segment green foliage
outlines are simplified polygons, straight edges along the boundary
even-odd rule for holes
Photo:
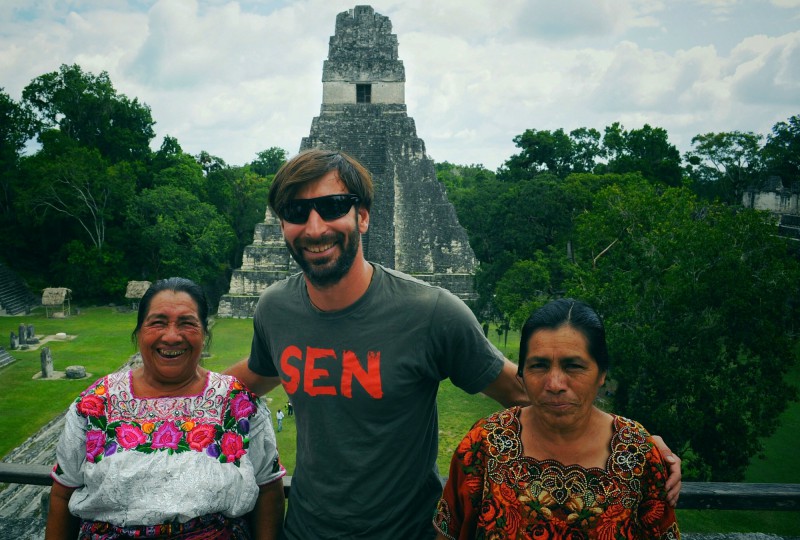
[[[667,132],[662,128],[654,128],[647,124],[640,129],[625,130],[620,123],[616,122],[606,128],[603,138],[603,146],[609,161],[604,166],[596,168],[595,172],[602,173],[606,172],[622,174],[633,172],[637,172],[650,181],[662,183],[671,186],[677,186],[682,184],[682,174],[680,154],[676,147],[669,142]]]
[[[482,177],[478,189],[464,189],[452,198],[459,220],[468,232],[471,245],[481,263],[476,279],[476,288],[483,300],[476,305],[476,311],[491,320],[507,320],[492,316],[494,308],[489,301],[494,297],[496,284],[516,260],[534,260],[539,252],[555,244],[566,241],[566,235],[571,226],[570,201],[564,197],[560,181],[551,175],[543,174],[530,179],[523,179],[516,182],[505,182],[487,175]]]
[[[687,170],[694,183],[695,190],[709,200],[718,199],[729,204],[740,205],[744,191],[749,187],[759,187],[763,182],[763,158],[760,144],[761,136],[753,133],[734,131],[734,132],[710,133],[695,136],[692,140],[693,150],[686,154],[688,165]]]
[[[235,237],[230,225],[220,216],[212,205],[202,202],[193,194],[179,187],[171,186],[162,186],[144,191],[134,198],[127,212],[130,238],[134,239],[141,262],[141,274],[153,279],[175,276],[187,277],[200,283],[211,281],[227,270]]]
[[[503,181],[516,181],[546,172],[563,179],[573,172],[591,172],[595,167],[598,159],[605,155],[605,151],[600,144],[600,134],[596,129],[579,128],[567,134],[561,128],[554,131],[528,129],[522,134],[514,137],[513,142],[521,151],[507,160],[499,175]]]
[[[447,194],[451,201],[458,198],[463,195],[476,190],[480,191],[485,184],[494,182],[496,178],[495,174],[480,165],[461,166],[451,164],[447,162],[442,162],[435,165],[437,178],[445,187]]]
[[[124,260],[124,254],[116,248],[108,248],[100,252],[76,240],[72,240],[60,252],[52,269],[63,279],[59,283],[71,289],[74,297],[85,299],[104,299],[110,294],[116,298],[123,298],[129,277],[126,271],[127,266]]]
[[[573,160],[572,143],[569,137],[561,128],[552,132],[545,130],[536,130],[528,129],[521,135],[514,137],[513,141],[517,147],[522,149],[519,155],[512,156],[506,163],[507,170],[519,170],[531,173],[549,172],[560,177],[566,176],[571,170]]]
[[[115,300],[128,280],[179,274],[201,281],[210,295],[213,306],[227,284],[232,266],[240,264],[242,248],[250,242],[255,224],[263,218],[268,180],[245,167],[231,168],[220,158],[203,151],[196,157],[185,154],[176,138],[167,135],[156,153],[148,147],[154,135],[150,108],[116,92],[106,72],[96,75],[84,72],[79,66],[62,65],[60,70],[37,77],[23,90],[23,100],[18,106],[0,91],[0,114],[10,125],[2,124],[0,160],[0,241],[4,258],[14,261],[14,268],[36,283],[66,285],[82,300]],[[280,148],[262,152],[260,165],[279,165],[286,157]],[[19,154],[24,145],[34,134],[42,146],[32,155],[21,159]]]
[[[211,173],[225,169],[227,166],[225,162],[222,158],[212,155],[205,151],[202,151],[199,155],[195,156],[195,160],[201,167],[204,175],[207,175]]]
[[[79,65],[62,65],[59,70],[35,78],[22,92],[23,100],[35,111],[46,128],[56,128],[62,133],[82,146],[96,149],[110,162],[144,160],[150,155],[149,143],[155,135],[153,129],[154,122],[149,107],[116,92],[107,73],[102,71],[98,76],[83,72]]]
[[[275,174],[283,163],[287,161],[287,154],[285,150],[277,147],[271,147],[258,153],[256,159],[249,165],[252,171],[258,175],[263,177],[267,177]]]
[[[547,262],[542,252],[538,252],[535,260],[523,260],[515,262],[504,274],[496,286],[495,303],[498,309],[503,313],[508,315],[511,328],[520,329],[532,312],[546,303],[550,299],[549,290],[551,277]]]
[[[12,219],[14,195],[13,191],[18,173],[17,168],[21,153],[27,141],[34,135],[36,125],[34,115],[29,108],[12,100],[0,86],[0,225],[8,222]]]
[[[19,211],[22,215],[29,215],[36,221],[41,223],[51,218],[54,213],[73,224],[77,224],[82,235],[89,240],[97,251],[102,251],[106,240],[106,230],[108,223],[119,216],[126,201],[133,195],[134,187],[130,177],[124,174],[117,174],[123,169],[110,169],[108,164],[96,149],[78,146],[72,141],[59,136],[58,132],[49,132],[41,135],[45,147],[37,154],[24,160],[23,169],[26,181],[17,187]]]
[[[794,115],[785,122],[779,122],[772,128],[772,133],[767,136],[767,141],[763,149],[763,153],[768,174],[780,176],[784,187],[789,187],[800,181],[800,115]]]
[[[181,153],[171,157],[163,168],[154,171],[153,180],[153,187],[162,187],[167,186],[182,189],[195,195],[199,200],[207,200],[206,185],[206,180],[204,174],[203,167],[190,155]]]
[[[591,211],[576,218],[576,263],[580,269],[568,293],[588,300],[604,315],[615,365],[611,375],[620,383],[616,401],[620,413],[632,416],[669,441],[684,459],[688,479],[740,480],[749,460],[761,450],[761,440],[775,430],[777,417],[796,392],[784,383],[784,375],[794,362],[789,327],[798,316],[796,283],[800,280],[800,266],[787,255],[786,243],[774,235],[775,223],[756,211],[734,211],[724,206],[702,204],[685,188],[658,189],[646,182],[624,186],[613,185],[598,192]]]
[[[723,174],[756,177],[767,154],[759,150],[757,135],[735,133],[698,137],[689,172],[694,174],[692,188],[701,193],[698,171],[705,166],[706,184],[720,187],[720,199],[737,203],[736,208],[699,201],[683,184],[680,156],[663,129],[648,127],[627,132],[619,123],[606,128],[601,148],[594,147],[587,155],[607,157],[607,163],[593,164],[591,173],[577,173],[563,160],[575,138],[570,134],[529,130],[514,140],[523,151],[509,160],[495,178],[476,183],[462,182],[453,165],[438,170],[481,263],[475,284],[482,297],[477,311],[482,318],[498,321],[500,335],[519,324],[541,301],[563,294],[585,298],[605,316],[615,362],[612,374],[618,381],[617,411],[637,419],[664,437],[683,456],[685,475],[691,479],[740,480],[750,459],[760,452],[763,439],[775,430],[778,414],[796,394],[784,381],[786,372],[796,360],[791,348],[795,340],[800,272],[784,241],[775,236],[776,222],[765,214],[737,209],[741,196]],[[776,125],[775,155],[790,167],[792,162],[780,149],[792,145],[795,123]],[[723,164],[721,176],[711,177],[714,161]]]
[[[248,167],[226,167],[209,173],[206,179],[206,186],[209,202],[213,204],[221,216],[225,217],[235,233],[237,241],[235,256],[230,262],[232,267],[240,267],[244,248],[252,242],[254,229],[256,225],[264,220],[267,203],[267,198],[272,176],[265,178],[255,173]]]
[[[0,160],[4,163],[16,161],[28,140],[35,135],[37,125],[36,120],[33,113],[27,105],[15,102],[0,86]]]

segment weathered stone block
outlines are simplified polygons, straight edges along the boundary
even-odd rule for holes
[[[85,378],[87,375],[86,370],[84,366],[76,365],[71,366],[67,366],[65,370],[65,374],[66,378],[71,379],[78,379]]]

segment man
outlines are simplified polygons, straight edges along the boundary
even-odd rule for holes
[[[283,409],[279,408],[276,413],[277,423],[277,432],[281,432],[282,430],[282,423],[284,416]]]
[[[286,245],[303,272],[270,286],[260,297],[254,317],[254,334],[250,357],[228,370],[260,395],[282,383],[296,409],[297,453],[285,526],[287,539],[345,538],[350,539],[433,539],[432,515],[442,488],[436,468],[438,441],[436,398],[439,382],[446,378],[469,393],[483,392],[505,406],[527,403],[527,397],[516,375],[516,367],[486,340],[481,327],[467,306],[450,292],[365,260],[360,237],[368,231],[373,191],[370,174],[356,160],[342,153],[309,149],[292,158],[277,172],[269,193],[269,207],[279,216]]]

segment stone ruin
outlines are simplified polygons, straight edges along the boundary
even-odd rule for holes
[[[49,347],[42,347],[40,352],[41,374],[41,378],[51,378],[54,376],[53,363],[52,356]]]
[[[23,350],[27,349],[29,345],[34,345],[39,343],[39,339],[35,336],[35,327],[31,324],[20,324],[18,328],[18,334],[10,331],[10,348],[13,350]]]
[[[473,278],[477,262],[465,231],[458,222],[454,208],[447,198],[443,185],[437,180],[433,161],[426,153],[424,141],[417,136],[414,120],[408,116],[405,101],[405,74],[403,62],[398,58],[398,41],[388,18],[377,13],[369,6],[358,6],[337,16],[335,31],[329,42],[329,55],[322,68],[323,98],[320,115],[312,120],[310,134],[301,141],[300,151],[313,148],[344,151],[359,160],[372,173],[375,190],[368,233],[361,237],[366,259],[404,272],[449,290],[465,300],[474,299]],[[267,209],[264,222],[256,226],[253,243],[245,248],[242,267],[233,273],[228,294],[221,298],[217,316],[251,318],[260,293],[269,285],[299,270],[285,247],[278,219]]]
[[[151,281],[129,281],[126,288],[125,298],[131,301],[131,309],[134,311],[138,311],[140,300],[151,285]]]

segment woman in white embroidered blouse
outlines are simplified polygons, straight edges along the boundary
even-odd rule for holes
[[[154,283],[141,299],[134,337],[142,357],[142,367],[112,374],[97,380],[71,404],[58,448],[45,538],[153,538],[210,539],[277,538],[281,530],[285,505],[282,479],[286,470],[280,465],[269,410],[235,378],[200,367],[201,353],[209,337],[207,302],[200,286],[187,279],[171,278]]]

